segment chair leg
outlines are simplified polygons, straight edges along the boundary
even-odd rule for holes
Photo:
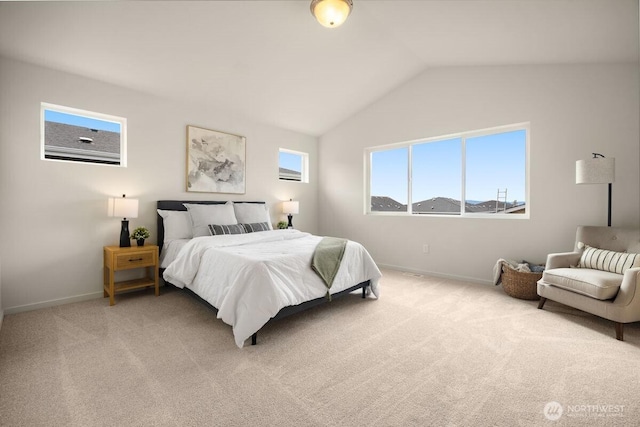
[[[623,324],[619,322],[614,322],[615,325],[616,337],[617,340],[623,341]]]
[[[548,298],[543,297],[542,296],[540,300],[537,308],[540,309],[542,309],[547,299]]]

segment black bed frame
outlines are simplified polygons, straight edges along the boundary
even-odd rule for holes
[[[284,318],[330,301],[327,297],[320,297],[294,306],[284,307],[273,317],[267,322]],[[188,201],[166,200],[159,200],[157,203],[157,209],[179,211],[187,211],[186,207],[184,207],[183,203],[204,204],[225,204],[227,201]],[[331,295],[331,300],[358,290],[362,288],[362,299],[366,298],[366,291],[369,286],[371,281],[367,280],[349,288]],[[157,240],[161,252],[164,239],[164,230],[163,219],[158,213],[157,218]],[[191,294],[204,303],[217,311],[218,309],[191,291],[187,289]],[[251,336],[252,345],[257,345],[257,332]],[[249,201],[251,202],[242,201],[242,203],[247,203],[266,204],[262,202]],[[161,278],[164,269],[161,269],[160,274]]]

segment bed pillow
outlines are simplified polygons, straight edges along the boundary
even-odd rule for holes
[[[193,204],[185,203],[184,205],[188,210],[191,220],[191,225],[193,233],[193,237],[206,236],[210,235],[208,227],[209,224],[226,225],[234,225],[238,223],[235,216],[233,204],[230,202],[224,204],[204,205],[206,204]]]
[[[267,223],[270,231],[272,228],[269,211],[266,204],[258,203],[233,203],[233,206],[238,223],[244,224]]]
[[[270,230],[269,223],[263,222],[262,223],[242,224],[244,228],[246,233],[256,232],[261,231],[266,231]]]
[[[191,218],[188,211],[174,211],[157,209],[158,214],[163,218],[164,234],[164,242],[176,239],[189,239],[193,237]]]
[[[246,230],[242,224],[229,225],[225,225],[210,224],[208,227],[211,236],[230,234],[245,234]]]
[[[595,248],[586,245],[578,264],[578,268],[587,268],[600,270],[620,274],[624,274],[625,271],[631,268],[640,266],[640,254],[618,252]]]

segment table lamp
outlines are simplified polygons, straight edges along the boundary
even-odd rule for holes
[[[293,214],[298,214],[299,212],[299,203],[298,201],[294,201],[290,199],[290,201],[287,201],[283,202],[283,207],[282,209],[283,213],[287,214],[288,216],[288,226],[287,228],[291,229],[293,228],[292,219]]]
[[[129,230],[128,226],[129,222],[127,218],[137,218],[138,214],[138,199],[127,199],[125,195],[123,194],[122,198],[109,198],[108,211],[108,216],[113,217],[119,217],[123,218],[121,224],[120,243],[120,247],[131,247]]]

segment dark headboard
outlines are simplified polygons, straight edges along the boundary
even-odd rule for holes
[[[183,203],[194,204],[224,204],[228,201],[202,201],[174,200],[159,200],[157,203],[157,209],[177,211],[187,211],[186,207],[184,207]],[[164,229],[163,218],[157,213],[157,241],[161,252],[164,240]],[[235,203],[248,203],[265,204],[265,201],[238,201]]]

